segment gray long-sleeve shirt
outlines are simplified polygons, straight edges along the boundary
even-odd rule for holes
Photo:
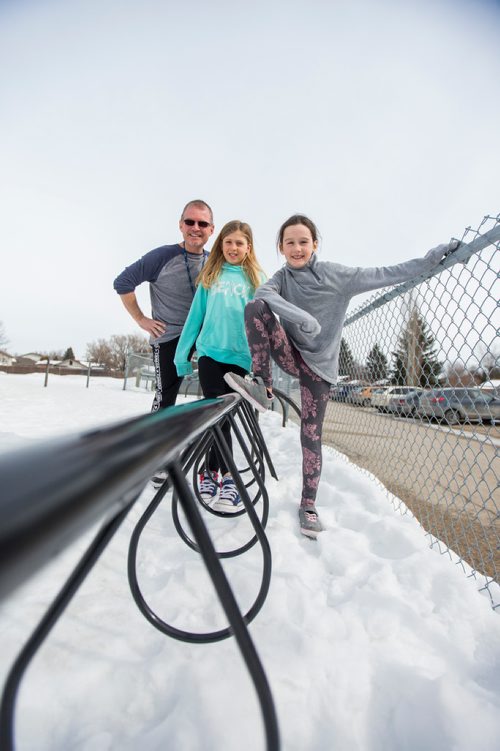
[[[114,288],[120,295],[134,291],[136,287],[145,281],[149,282],[152,313],[153,318],[163,322],[166,326],[165,333],[156,339],[151,337],[149,342],[157,344],[170,341],[180,336],[195,293],[194,283],[208,256],[206,251],[201,254],[188,253],[179,243],[159,247],[147,253],[141,258],[124,269],[114,281]]]
[[[446,252],[457,246],[456,242],[437,246],[429,251],[423,258],[415,259],[392,266],[373,268],[349,267],[337,263],[319,261],[315,253],[304,267],[296,270],[287,264],[279,270],[265,283],[256,290],[255,299],[264,299],[273,312],[278,315],[289,338],[312,371],[328,382],[335,383],[337,379],[340,344],[345,316],[351,298],[360,293],[400,283],[430,272],[438,263]]]

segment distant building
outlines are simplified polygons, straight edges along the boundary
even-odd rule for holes
[[[21,356],[21,359],[28,360],[32,361],[33,363],[37,363],[42,359],[43,355],[36,353],[30,352],[32,353],[27,353]]]
[[[47,367],[47,364],[48,360],[45,356],[43,360],[42,358],[33,364],[38,368],[42,369]],[[50,359],[50,365],[51,367],[60,365],[60,360],[54,360]]]
[[[6,366],[10,366],[14,364],[16,362],[16,358],[14,356],[10,355],[6,352],[0,350],[0,365]]]
[[[77,370],[85,369],[87,366],[75,358],[63,360],[56,363],[50,363],[53,364],[57,364],[59,367],[79,369]]]
[[[483,390],[500,392],[500,379],[489,379],[489,380],[481,384],[480,387]]]

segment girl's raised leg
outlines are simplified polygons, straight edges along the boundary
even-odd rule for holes
[[[283,371],[292,376],[299,377],[299,370],[296,360],[298,353],[289,340],[285,331],[264,300],[253,300],[245,306],[245,326],[252,360],[253,374],[261,377],[265,386],[272,388],[271,357]]]

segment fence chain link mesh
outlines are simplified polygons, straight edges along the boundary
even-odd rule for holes
[[[428,279],[419,279],[379,292],[346,315],[340,358],[339,384],[332,387],[323,430],[323,441],[379,480],[389,493],[396,510],[413,513],[428,535],[431,546],[452,558],[489,593],[494,608],[500,607],[500,492],[499,488],[500,404],[500,282],[499,278],[500,215],[484,217],[478,228],[464,230],[459,248],[444,259]],[[297,383],[291,378],[287,390],[299,402]],[[279,372],[279,387],[283,389],[283,373]]]
[[[381,482],[398,511],[413,514],[429,536],[431,546],[458,563],[489,593],[493,608],[500,608],[500,462],[498,452],[500,441],[500,216],[485,216],[477,229],[465,228],[459,248],[444,259],[430,276],[380,291],[348,313],[344,326],[340,357],[339,384],[332,388],[323,431],[323,441]],[[136,385],[152,385],[152,358],[131,353],[127,365],[127,377],[136,377]],[[298,382],[274,367],[275,386],[300,404]],[[185,393],[200,393],[196,375],[186,381]]]
[[[137,387],[143,387],[153,391],[155,387],[155,375],[154,364],[152,356],[144,353],[127,352],[124,382],[124,391],[127,387],[129,379],[134,379],[134,385]]]
[[[156,382],[153,357],[143,353],[139,353],[129,352],[127,356],[124,380],[124,391],[133,384],[137,388],[143,388],[154,391]],[[191,361],[194,368],[193,374],[184,377],[179,390],[179,396],[193,396],[202,397],[202,392],[198,377],[197,366],[197,358],[195,353]]]

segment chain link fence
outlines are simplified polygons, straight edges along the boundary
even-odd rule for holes
[[[332,388],[323,431],[323,442],[375,477],[387,489],[397,511],[413,514],[428,534],[431,546],[452,558],[489,593],[494,608],[500,607],[500,462],[499,458],[500,434],[500,215],[484,217],[478,228],[464,230],[458,250],[447,256],[427,279],[418,278],[391,289],[382,290],[348,313],[344,326],[340,358],[340,383]],[[154,387],[154,370],[151,357],[130,353],[123,388],[132,377],[136,386]],[[276,387],[300,405],[298,382],[274,367],[274,379]],[[180,394],[201,395],[196,373],[183,383]],[[297,419],[291,410],[290,419]]]
[[[429,536],[431,546],[450,556],[489,593],[494,608],[500,606],[500,498],[499,480],[500,412],[500,282],[499,278],[500,216],[486,216],[477,229],[466,228],[459,249],[444,259],[431,276],[379,292],[346,316],[341,349],[339,385],[332,387],[323,432],[323,441],[379,480],[389,492],[393,503],[401,513],[413,513]],[[294,399],[301,402],[296,383],[289,383]]]
[[[142,353],[128,352],[126,358],[123,389],[126,390],[128,386],[133,385],[138,388],[145,388],[154,391],[155,387],[155,370],[152,355]]]
[[[156,382],[153,357],[143,353],[128,352],[126,360],[126,368],[125,368],[123,389],[125,390],[133,386],[144,389],[154,391]],[[197,359],[195,354],[192,359],[194,371],[192,375],[184,376],[179,392],[179,396],[193,396],[202,397],[202,393],[197,371]]]

